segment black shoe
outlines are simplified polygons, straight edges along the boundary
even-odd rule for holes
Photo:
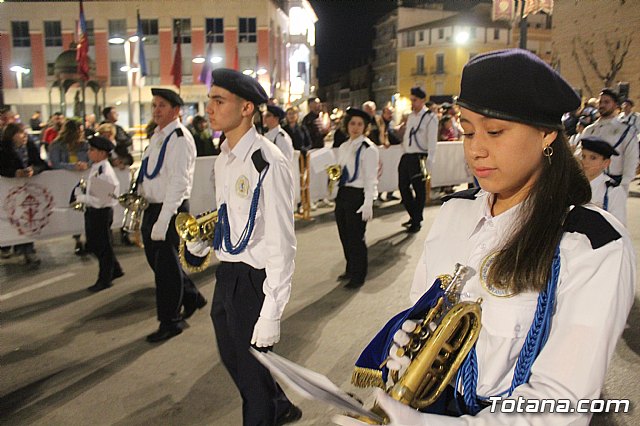
[[[131,246],[136,245],[130,240],[129,235],[129,234],[123,231],[121,231],[121,243],[126,246]]]
[[[400,200],[400,198],[395,196],[396,195],[390,194],[392,195],[388,195],[386,200],[388,201],[399,200]]]
[[[160,327],[156,332],[152,333],[146,337],[146,340],[151,343],[161,342],[172,338],[182,333],[183,329],[181,326],[176,325],[171,327],[166,328]]]
[[[88,291],[93,292],[98,292],[106,289],[112,287],[112,283],[106,283],[99,281],[98,280],[95,284],[87,288]]]
[[[125,274],[122,270],[118,270],[118,271],[113,272],[112,279],[116,279],[121,277],[125,275]]]
[[[276,426],[279,426],[298,421],[302,416],[302,412],[297,406],[291,405],[289,409],[282,415],[276,420]]]
[[[345,286],[345,288],[352,289],[357,289],[361,287],[364,283],[364,281],[362,280],[351,279]]]
[[[408,228],[412,226],[412,222],[411,219],[401,224],[401,226],[406,227],[404,228]]]
[[[419,225],[412,225],[408,228],[407,228],[406,232],[411,233],[417,233],[421,230],[421,226]]]
[[[351,279],[351,274],[347,272],[344,272],[344,273],[338,276],[338,280],[347,280]]]
[[[183,319],[187,319],[191,317],[195,312],[195,311],[203,308],[207,304],[207,300],[204,296],[200,295],[199,296],[195,304],[190,306],[185,305],[184,308],[182,316]]]

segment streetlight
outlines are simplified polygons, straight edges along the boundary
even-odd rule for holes
[[[15,65],[10,67],[10,71],[14,72],[16,73],[17,83],[18,89],[22,89],[22,76],[30,73],[30,69],[17,65]]]
[[[131,67],[131,43],[138,42],[139,38],[137,35],[133,35],[125,39],[125,38],[118,36],[111,37],[108,41],[111,44],[117,45],[122,44],[124,48],[125,60],[125,66],[121,67],[120,70],[127,73],[127,96],[128,116],[129,128],[133,127],[133,108],[131,99],[132,97],[132,74],[138,70]]]

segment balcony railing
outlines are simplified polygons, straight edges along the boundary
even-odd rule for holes
[[[412,69],[411,70],[411,75],[414,76],[426,76],[427,74],[427,73],[426,69],[422,68],[414,68]]]

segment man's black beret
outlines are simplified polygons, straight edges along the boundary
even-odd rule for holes
[[[426,97],[426,92],[421,88],[417,86],[416,87],[412,87],[410,90],[410,94],[416,97],[421,99],[425,99]]]
[[[610,158],[612,156],[619,156],[618,152],[607,142],[599,137],[593,136],[589,136],[580,139],[583,150],[588,150],[596,153],[601,155],[606,158]]]
[[[286,113],[283,109],[276,105],[267,105],[267,110],[273,115],[281,120],[285,117]]]
[[[563,129],[561,120],[564,113],[576,110],[582,101],[566,80],[547,64],[531,52],[521,49],[505,49],[478,55],[471,59],[463,69],[460,94],[457,101],[458,105],[484,116],[536,126],[557,129]]]
[[[235,70],[223,68],[212,70],[212,80],[211,84],[222,88],[246,100],[255,104],[256,106],[267,103],[268,97],[265,91],[256,79]]]
[[[600,91],[600,95],[606,95],[612,98],[616,103],[620,103],[619,100],[619,94],[615,90],[608,88],[604,88]]]
[[[89,145],[95,148],[103,151],[110,152],[114,149],[114,144],[108,139],[101,136],[94,136],[88,139]]]
[[[152,88],[151,91],[152,95],[160,97],[168,101],[173,107],[180,106],[184,105],[184,102],[180,96],[175,92],[169,89],[156,88]]]
[[[347,117],[347,123],[350,119],[350,118],[355,116],[363,118],[365,125],[371,122],[372,120],[371,116],[367,113],[364,111],[360,109],[349,107],[346,111]]]

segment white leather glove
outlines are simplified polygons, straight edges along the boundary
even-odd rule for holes
[[[166,234],[168,229],[169,221],[158,218],[158,219],[153,226],[151,234],[151,239],[154,241],[164,241],[166,238]]]
[[[270,319],[260,316],[255,324],[251,342],[251,344],[257,347],[268,347],[273,345],[280,340],[280,320]]]
[[[357,213],[361,213],[362,217],[362,221],[368,221],[372,219],[373,215],[373,201],[371,200],[365,199],[364,203],[363,204],[356,212]]]
[[[390,359],[388,360],[386,365],[389,370],[397,371],[400,377],[409,365],[410,363],[410,359],[408,355],[401,356],[397,353],[400,348],[408,344],[410,339],[409,334],[414,331],[418,324],[418,322],[413,320],[406,320],[398,331],[394,335],[393,339],[394,343],[389,350],[389,355]]]
[[[85,194],[79,194],[75,196],[75,198],[76,202],[81,203],[86,203],[87,201],[87,195]]]
[[[197,257],[205,257],[209,252],[211,248],[208,243],[202,240],[198,240],[190,242],[186,242],[186,249],[193,255]]]
[[[428,426],[428,415],[422,413],[410,407],[395,400],[389,396],[382,389],[376,388],[375,392],[377,404],[386,413],[389,418],[388,426]],[[343,415],[334,415],[331,420],[336,424],[343,426],[361,426],[367,424],[353,418]]]

